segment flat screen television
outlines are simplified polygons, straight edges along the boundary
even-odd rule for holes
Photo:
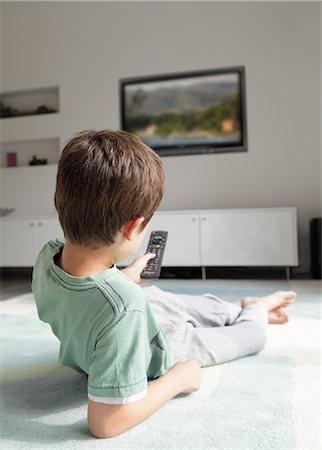
[[[121,128],[137,135],[161,156],[182,155],[204,153],[247,151],[246,108],[245,75],[244,67],[229,68],[134,78],[120,79],[120,96]]]

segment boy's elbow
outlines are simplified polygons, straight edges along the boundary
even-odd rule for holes
[[[106,420],[98,420],[94,422],[89,417],[88,422],[88,428],[91,435],[97,438],[113,438],[121,434],[125,431],[127,431],[125,429],[120,426],[122,425],[115,422],[116,421]]]
[[[95,423],[89,419],[88,420],[88,427],[89,431],[92,435],[93,436],[97,438],[113,438],[119,435],[125,431],[120,425],[121,424],[113,423],[114,422],[108,420],[102,421],[95,421]]]
[[[109,427],[94,426],[89,424],[88,425],[89,431],[93,437],[98,438],[113,438],[119,435],[123,431],[118,431],[117,429],[113,429]]]
[[[93,402],[89,401],[88,416],[88,427],[89,431],[94,437],[99,438],[113,438],[121,434],[129,428],[127,425],[126,414],[124,414],[123,408],[118,405],[106,405]],[[122,408],[122,411],[119,410]]]

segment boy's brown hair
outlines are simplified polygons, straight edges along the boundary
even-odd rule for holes
[[[60,222],[66,238],[75,243],[96,248],[102,246],[114,244],[116,235],[128,221],[143,216],[142,230],[149,221],[159,205],[164,193],[164,174],[161,160],[157,154],[147,146],[136,136],[130,133],[122,131],[96,130],[87,130],[77,134],[65,145],[59,161],[55,197],[55,206],[58,212]]]

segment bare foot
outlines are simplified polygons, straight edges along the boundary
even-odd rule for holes
[[[287,314],[285,313],[281,307],[277,308],[276,308],[268,313],[268,320],[270,324],[283,324],[287,323],[289,319]]]
[[[277,308],[286,307],[295,302],[295,299],[297,295],[294,291],[278,291],[270,295],[263,297],[245,297],[241,302],[241,306],[244,307],[253,303],[257,303],[261,304],[265,307],[268,312],[271,312]]]

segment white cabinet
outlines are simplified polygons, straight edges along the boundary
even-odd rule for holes
[[[225,266],[230,267],[265,266],[296,266],[298,262],[296,208],[259,208],[257,209],[197,210],[189,211],[167,211],[157,212],[152,218],[141,246],[133,256],[124,261],[120,261],[119,265],[127,265],[137,256],[146,252],[148,240],[151,230],[161,230],[168,231],[168,239],[162,266],[169,267],[188,267]],[[36,216],[32,217],[9,217],[0,219],[2,249],[0,263],[2,267],[29,267],[33,266],[40,249],[48,240],[64,236],[56,216],[49,216],[45,217]]]
[[[149,225],[145,239],[139,249],[134,256],[120,263],[125,265],[129,264],[135,256],[145,253],[150,232],[154,230],[161,230],[168,231],[168,239],[162,266],[174,267],[213,266],[241,267],[254,266],[298,266],[297,228],[296,213],[296,208],[267,208],[181,211],[169,211],[157,212],[153,217]]]
[[[1,236],[0,266],[5,267],[32,267],[37,257],[38,253],[44,244],[51,239],[64,236],[57,217],[52,218],[34,217],[32,218],[2,218],[0,222]]]

